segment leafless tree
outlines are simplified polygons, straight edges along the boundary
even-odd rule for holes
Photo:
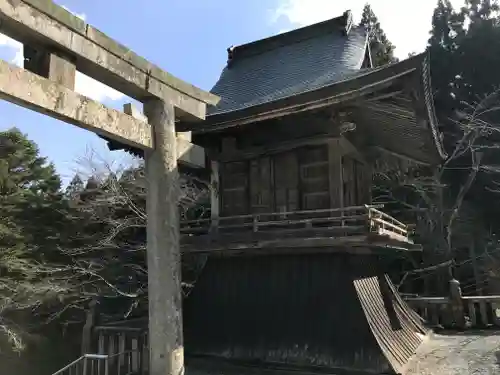
[[[500,133],[500,127],[490,121],[491,114],[498,111],[500,91],[496,91],[484,98],[476,106],[469,106],[471,113],[457,113],[456,118],[452,120],[461,131],[461,135],[445,162],[436,171],[431,171],[413,163],[405,163],[402,169],[400,164],[396,168],[386,162],[381,164],[375,176],[376,185],[374,187],[379,202],[386,202],[397,203],[398,207],[403,207],[408,219],[416,219],[416,233],[425,245],[424,251],[429,254],[427,266],[431,266],[431,272],[447,271],[447,277],[453,277],[453,253],[456,223],[461,211],[466,196],[475,182],[479,172],[492,173],[500,173],[500,168],[486,164],[483,155],[492,149],[499,147],[488,140]],[[468,171],[457,192],[453,197],[449,190],[449,186],[444,178],[446,173],[457,169]]]
[[[88,305],[90,300],[96,299],[109,307],[101,315],[110,319],[122,319],[131,315],[144,314],[147,310],[147,270],[145,258],[146,242],[146,181],[141,162],[123,167],[110,164],[101,158],[95,157],[79,161],[86,173],[87,187],[76,196],[72,196],[74,219],[74,223],[82,228],[75,231],[72,243],[77,245],[59,249],[70,262],[72,269],[71,279],[77,275],[80,285],[73,298],[76,302],[66,308],[73,308]],[[179,209],[181,219],[195,219],[207,214],[209,191],[207,183],[200,178],[183,172],[180,176],[180,194]],[[200,256],[189,258],[183,256],[183,291],[188,294],[207,258]],[[60,311],[52,317],[60,316],[65,311]]]
[[[23,315],[29,317],[42,305],[56,301],[60,302],[60,297],[69,293],[74,287],[69,280],[60,279],[57,274],[67,272],[69,268],[47,266],[36,262],[24,256],[19,248],[2,247],[0,251],[0,335],[7,338],[14,350],[21,350],[25,347],[23,337],[28,334],[26,327],[17,323],[19,316]]]

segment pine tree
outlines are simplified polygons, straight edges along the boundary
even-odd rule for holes
[[[362,16],[359,26],[365,27],[369,34],[369,44],[373,65],[374,67],[381,66],[397,61],[394,55],[395,47],[388,39],[370,5],[366,4],[363,9]]]
[[[473,106],[486,95],[496,91],[500,78],[500,74],[497,68],[500,62],[500,34],[499,21],[496,14],[499,8],[496,1],[488,0],[467,0],[461,10],[455,10],[449,0],[439,0],[433,14],[431,35],[429,41],[429,48],[431,59],[431,69],[436,107],[443,122],[452,115],[455,110],[465,110],[467,106]]]
[[[37,252],[32,255],[41,259],[43,255],[51,252],[58,241],[64,221],[64,203],[60,189],[61,183],[53,165],[47,162],[45,158],[40,156],[37,146],[29,140],[17,129],[0,132],[0,218],[14,223],[22,232],[24,242]]]
[[[431,64],[431,71],[433,80],[434,96],[437,108],[453,108],[456,104],[456,87],[455,83],[460,72],[459,66],[453,63],[458,55],[458,41],[462,40],[465,33],[463,13],[456,13],[452,5],[449,0],[439,0],[433,14],[432,21],[432,29],[428,48],[430,52]]]
[[[72,200],[76,200],[78,199],[80,194],[84,189],[84,184],[79,174],[75,174],[75,175],[66,188],[65,192],[65,196],[69,199]]]
[[[21,311],[38,306],[49,300],[57,299],[66,289],[52,277],[52,269],[45,262],[45,258],[55,258],[55,249],[61,244],[64,225],[64,204],[60,190],[60,180],[51,164],[46,163],[45,158],[40,157],[37,146],[16,129],[0,132],[0,333],[5,334],[18,349],[22,344],[15,326],[7,323]]]

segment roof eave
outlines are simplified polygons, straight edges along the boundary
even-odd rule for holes
[[[180,124],[179,131],[192,131],[196,133],[206,133],[218,131],[236,126],[284,116],[290,114],[340,103],[358,98],[388,87],[395,81],[420,69],[426,58],[426,54],[420,54],[401,62],[378,68],[361,75],[314,90],[238,110],[211,115],[203,122],[195,125],[186,123]]]
[[[421,76],[422,87],[426,100],[427,117],[427,122],[429,125],[437,151],[442,162],[444,160],[448,157],[444,145],[438,126],[438,120],[436,114],[433,97],[431,80],[429,55],[428,52],[423,52],[425,53],[421,54],[424,58],[422,62],[422,78]]]

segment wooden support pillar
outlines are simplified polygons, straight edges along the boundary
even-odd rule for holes
[[[211,207],[211,231],[217,231],[218,227],[219,214],[220,206],[220,192],[219,169],[219,165],[218,161],[211,161],[211,168],[210,187],[211,197],[210,195]]]
[[[339,208],[343,207],[343,189],[342,166],[342,154],[340,145],[338,139],[330,140],[327,146],[328,148],[329,177],[329,184],[330,206],[332,208]]]
[[[178,209],[179,193],[174,106],[158,99],[153,99],[144,105],[145,113],[153,129],[154,150],[145,152],[145,164],[147,184],[147,253],[149,300],[149,323],[150,375],[183,375],[184,365],[182,321],[181,278],[179,236],[179,214]]]
[[[97,316],[98,316],[97,311],[97,304],[96,300],[92,300],[89,305],[86,315],[86,321],[83,328],[82,335],[81,353],[82,355],[95,353],[93,345],[94,344],[92,338],[93,329],[96,324]]]

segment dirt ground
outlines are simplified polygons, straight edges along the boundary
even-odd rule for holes
[[[443,332],[439,334],[432,334],[421,346],[418,351],[416,356],[411,360],[407,370],[406,375],[487,375],[500,374],[500,331],[468,331],[463,333]]]

